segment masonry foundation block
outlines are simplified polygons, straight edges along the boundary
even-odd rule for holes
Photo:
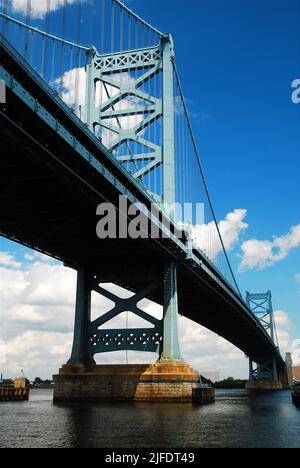
[[[248,390],[255,391],[272,391],[283,390],[283,386],[280,380],[255,380],[251,381],[248,381],[246,385],[246,389]]]
[[[54,401],[61,402],[95,401],[100,402],[107,401],[126,402],[130,401],[145,402],[194,402],[206,404],[214,402],[214,389],[201,389],[199,374],[188,365],[181,362],[158,362],[153,365],[119,365],[97,366],[91,371],[85,371],[81,368],[71,365],[64,365],[58,375],[54,376],[55,387],[54,394]]]

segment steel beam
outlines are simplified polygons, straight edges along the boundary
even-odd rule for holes
[[[163,361],[180,361],[181,357],[179,341],[178,326],[178,304],[177,281],[177,267],[174,262],[170,262],[165,265],[164,286],[164,305],[163,328],[163,344],[160,359]]]
[[[89,344],[89,326],[91,318],[91,291],[89,282],[90,278],[88,272],[83,269],[78,271],[77,284],[75,318],[74,339],[72,353],[68,364],[77,365],[82,365],[86,367],[93,366],[94,363],[93,358]]]

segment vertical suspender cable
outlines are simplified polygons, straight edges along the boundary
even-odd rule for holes
[[[111,47],[110,53],[112,54],[114,53],[115,43],[115,4],[114,0],[112,0],[111,17],[111,43],[110,47]],[[111,147],[111,144],[113,140],[113,135],[111,130],[108,130],[108,136],[109,134],[108,142],[108,146]],[[111,123],[114,123],[115,120],[113,119],[109,119],[110,124]],[[113,73],[112,71],[109,76],[112,77]],[[109,100],[109,96],[108,94],[108,98]],[[107,86],[106,89],[107,91]]]
[[[29,31],[30,30],[26,29],[25,34],[24,52],[24,56],[27,62],[28,58],[28,51],[29,45],[28,43]],[[27,0],[26,22],[27,26],[29,26],[31,21],[31,0]]]
[[[56,46],[56,42],[53,38],[52,40],[52,44],[51,61],[51,81],[49,82],[53,83],[54,82],[55,74],[55,58]]]
[[[61,44],[61,52],[60,81],[60,94],[61,98],[63,97],[64,83],[64,75],[65,69],[64,71],[65,65],[65,45],[63,41]],[[62,19],[62,38],[65,39],[66,34],[66,30],[67,10],[67,0],[64,0],[63,14]]]
[[[43,78],[47,78],[47,74],[48,54],[48,39],[47,42],[45,36],[43,36],[44,40],[43,45],[43,57],[42,70],[41,68]],[[49,33],[50,25],[50,0],[47,0],[47,9],[45,23],[45,30],[47,34]]]
[[[136,125],[139,125],[140,118],[141,119],[145,120],[146,116],[146,112],[143,117],[140,113],[140,107],[145,107],[145,103],[141,104],[138,98],[136,98],[136,106],[137,118]],[[149,133],[149,127],[145,128],[144,122],[142,122],[141,130],[140,134],[144,140],[146,138],[144,134],[148,131]],[[145,27],[146,26],[142,25],[141,33],[142,39],[142,49],[146,48],[145,47]],[[139,152],[139,148],[136,153],[141,153],[144,158],[145,153],[145,149],[144,144]],[[142,161],[140,165],[140,169],[141,168],[146,164],[147,164],[147,160],[146,163],[142,158]],[[141,179],[145,186],[146,189],[147,187],[145,184],[145,178],[147,178],[148,177],[144,175]],[[145,72],[145,68],[143,63],[141,74],[141,76],[143,76]],[[146,91],[147,84],[145,82],[143,85],[143,91]],[[138,137],[138,132],[136,136]],[[137,104],[140,103],[140,105]]]
[[[35,38],[35,34],[32,30],[31,34],[32,38],[31,39],[31,49],[30,53],[31,52],[30,58],[29,61],[30,59],[30,64],[33,68],[34,66],[34,52]]]
[[[99,54],[102,55],[106,52],[104,52],[105,46],[105,0],[100,0],[100,35]],[[100,80],[98,84],[99,88],[99,137],[102,138],[103,131],[103,127],[101,125],[101,108],[104,102],[104,94],[103,96],[104,88],[104,84],[102,80]],[[101,75],[101,71],[100,69],[100,73]]]
[[[79,97],[79,87],[81,90],[81,83],[79,83],[80,78],[81,74],[81,49],[77,49],[76,54],[77,58],[75,68],[76,66],[75,79],[75,92],[74,99],[75,111],[80,119],[82,119],[82,106],[85,103],[81,101]],[[80,45],[81,33],[82,0],[78,0],[77,13],[76,37],[76,42]]]
[[[2,18],[2,33],[5,38],[7,35],[8,21],[6,19]],[[9,5],[8,0],[3,0],[2,5],[3,3],[3,11],[5,15],[8,15]]]
[[[138,48],[138,21],[136,18],[135,23],[135,50],[139,49]],[[135,110],[134,125],[136,128],[137,122],[137,98],[135,98],[134,101]],[[134,144],[135,148],[134,152],[135,156],[138,152],[138,148],[137,139],[136,137],[135,146]],[[138,71],[136,67],[135,69],[135,81],[137,81],[138,77]],[[138,165],[138,162],[137,163]],[[139,165],[138,166],[139,168]]]
[[[18,32],[18,44],[17,49],[19,53],[21,53],[21,49],[22,39],[23,30],[21,26],[22,25],[19,25]]]
[[[128,12],[128,51],[132,50],[131,49],[131,36],[132,32],[131,27],[131,16]],[[128,114],[126,127],[127,125],[127,130],[129,130],[131,126],[131,118],[129,114]],[[128,77],[127,75],[128,83],[131,79],[131,74],[130,63],[128,63]],[[129,141],[127,147],[128,151],[128,153],[127,151],[128,157],[131,153],[131,148],[130,143]],[[131,164],[129,161],[126,165],[127,170],[131,170]],[[131,105],[130,100],[127,96],[127,101],[128,109]]]

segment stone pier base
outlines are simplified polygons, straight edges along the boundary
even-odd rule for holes
[[[203,389],[204,393],[201,391],[199,374],[188,365],[181,362],[158,362],[153,365],[119,365],[95,366],[92,371],[85,371],[80,367],[69,365],[63,366],[58,375],[54,376],[55,387],[54,394],[54,401],[58,402],[69,401],[94,401],[98,402],[107,401],[126,402],[130,401],[145,402],[191,402],[196,400],[200,404],[214,401],[214,389]]]
[[[256,380],[258,381],[252,380],[254,381],[248,381],[246,385],[246,389],[248,390],[255,391],[274,391],[283,390],[283,386],[280,380]]]

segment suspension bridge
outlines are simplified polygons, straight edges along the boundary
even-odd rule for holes
[[[118,0],[60,2],[27,0],[17,3],[6,0],[0,6],[0,79],[6,95],[0,106],[0,181],[0,231],[1,235],[52,257],[78,271],[74,342],[71,359],[61,373],[59,383],[65,392],[65,381],[74,384],[95,368],[94,356],[99,353],[130,350],[157,352],[161,364],[183,366],[178,335],[178,313],[220,335],[243,351],[250,361],[250,385],[254,388],[263,382],[264,387],[279,388],[285,385],[285,363],[280,353],[276,336],[271,293],[249,295],[243,300],[226,251],[203,172],[200,158],[176,64],[175,46],[171,35],[160,32]],[[159,236],[121,237],[100,239],[96,236],[97,208],[101,203],[109,203],[117,208],[117,222],[133,220],[119,208],[120,195],[136,206],[142,206],[141,219],[154,227]],[[149,328],[109,329],[107,324],[125,312],[129,312],[149,323]],[[91,294],[99,294],[114,305],[94,321],[91,317]],[[140,304],[145,298],[163,306],[163,319],[152,317]],[[204,206],[200,224],[198,211],[193,208],[182,216],[173,206]],[[130,297],[120,297],[105,286],[112,283],[126,289]]]

